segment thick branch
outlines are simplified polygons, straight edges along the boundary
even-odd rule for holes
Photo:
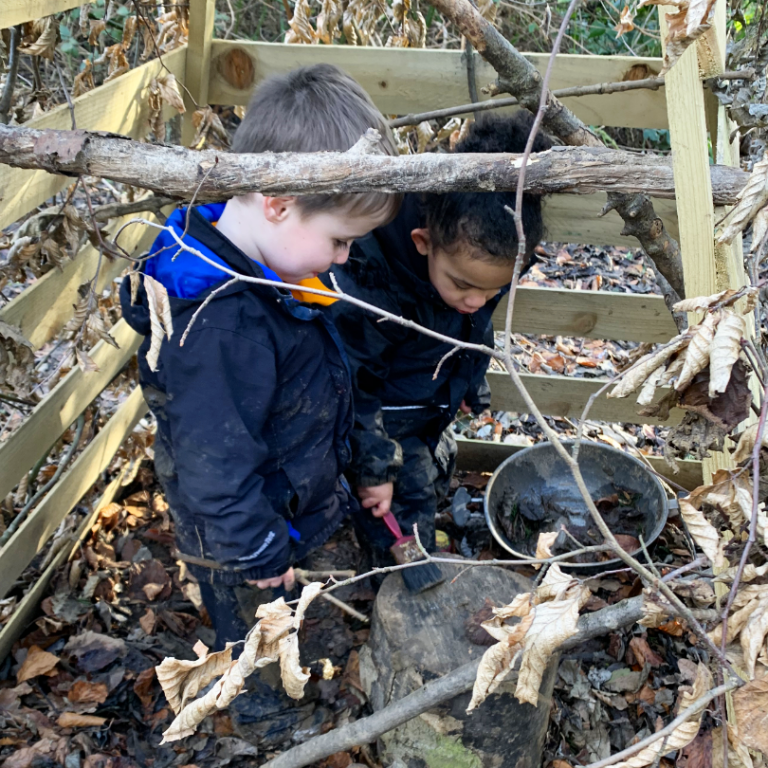
[[[491,191],[514,190],[518,180],[520,155],[430,153],[397,157],[343,153],[244,155],[209,150],[198,152],[178,147],[144,144],[114,135],[74,131],[41,130],[0,126],[0,162],[14,167],[43,170],[66,175],[94,175],[152,190],[161,195],[189,200],[197,190],[199,201],[221,200],[255,191],[271,194],[425,191],[441,192],[471,190]],[[636,194],[644,191],[656,197],[674,199],[674,182],[671,161],[663,157],[597,148],[558,148],[533,156],[527,168],[525,191],[537,193],[590,193],[602,191]],[[713,197],[715,205],[733,205],[749,174],[726,166],[711,166]],[[636,218],[642,218],[646,210],[638,207]]]
[[[468,0],[429,0],[443,15],[454,23],[499,74],[498,89],[516,97],[522,106],[535,113],[538,109],[542,91],[542,77],[533,64],[526,59],[486,20],[476,11]],[[625,220],[625,231],[637,239],[656,267],[681,298],[685,296],[680,249],[678,244],[666,231],[661,219],[657,218],[649,201],[638,201],[635,196],[627,196],[612,191],[609,196],[611,207]],[[546,98],[546,109],[543,115],[543,127],[569,145],[602,146],[602,142],[580,120],[549,91]]]
[[[472,688],[480,661],[479,659],[461,666],[440,679],[428,683],[413,693],[389,705],[373,715],[314,738],[291,749],[265,764],[264,768],[300,768],[322,759],[333,753],[372,742],[382,734],[434,707]],[[564,643],[560,650],[570,650],[588,640],[619,628],[633,624],[642,617],[642,597],[635,597],[597,612],[580,617],[578,624],[578,632]]]

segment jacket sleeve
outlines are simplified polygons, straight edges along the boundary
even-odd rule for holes
[[[354,485],[366,487],[380,485],[394,480],[402,463],[402,451],[399,443],[388,436],[384,426],[381,402],[377,395],[382,382],[386,381],[403,327],[394,323],[377,323],[377,316],[347,303],[334,312],[334,321],[345,345],[351,371],[355,416],[355,424],[350,436],[352,455],[350,469]]]
[[[472,353],[475,361],[474,367],[467,392],[464,399],[466,404],[471,408],[473,413],[478,414],[491,407],[491,390],[486,377],[490,361],[489,356],[479,353]],[[494,334],[492,325],[490,322],[484,334],[483,343],[491,349],[494,345]]]
[[[291,564],[291,548],[287,521],[270,503],[263,493],[264,479],[259,471],[268,455],[264,432],[276,386],[276,354],[269,344],[246,339],[230,331],[208,328],[190,334],[182,349],[175,338],[170,342],[163,342],[165,354],[160,354],[166,380],[167,401],[164,409],[171,435],[179,488],[195,518],[195,525],[203,529],[201,539],[209,551],[202,556],[211,557],[226,568],[246,571],[245,579],[270,578],[283,574]]]

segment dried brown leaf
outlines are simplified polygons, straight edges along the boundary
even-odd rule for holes
[[[651,373],[641,387],[640,392],[636,401],[638,405],[646,406],[650,405],[653,401],[656,389],[660,384],[665,372],[665,368],[666,362],[658,367],[655,371]]]
[[[727,730],[728,734],[728,768],[753,768],[754,764],[746,746],[741,740],[738,731],[732,725],[728,724]],[[712,768],[723,768],[724,764],[723,755],[723,728],[719,727],[712,730]]]
[[[552,557],[551,549],[559,533],[556,531],[552,532],[541,532],[538,537],[535,555],[535,558],[540,559],[544,559]],[[533,565],[536,570],[540,569],[542,564],[538,563]]]
[[[761,244],[768,234],[768,204],[758,211],[752,223],[752,240],[750,249],[750,253],[756,253]]]
[[[150,315],[151,331],[151,338],[150,349],[147,354],[147,360],[150,370],[156,372],[163,338],[167,335],[168,340],[172,339],[173,329],[169,297],[165,287],[149,275],[144,274],[144,286],[146,293]]]
[[[75,98],[95,88],[93,73],[92,63],[90,59],[86,59],[83,63],[83,70],[75,76],[72,89],[72,96]]]
[[[679,499],[680,513],[691,535],[696,543],[707,556],[711,563],[717,568],[723,568],[726,563],[723,553],[724,544],[715,528],[706,519],[703,513],[691,502],[690,497]]]
[[[675,386],[676,390],[681,391],[688,387],[695,375],[704,369],[710,362],[710,352],[715,333],[715,329],[719,316],[715,313],[711,313],[706,316],[693,333],[690,343],[687,349],[684,363]]]
[[[689,744],[696,736],[701,725],[702,711],[698,714],[679,726],[666,738],[658,740],[649,746],[632,756],[628,760],[616,763],[614,768],[643,768],[654,763],[663,749],[665,753],[678,750]],[[691,689],[682,693],[679,707],[680,711],[687,709],[708,692],[712,686],[712,678],[706,666],[700,663],[697,670],[697,676]]]
[[[429,122],[430,121],[423,121],[416,126],[416,132],[418,145],[417,148],[417,153],[421,153],[425,152],[429,144],[434,137],[435,133]]]
[[[715,398],[717,394],[725,392],[728,385],[733,367],[741,353],[741,340],[746,331],[745,322],[742,316],[726,310],[717,326],[711,345],[710,358],[709,398]]]
[[[652,374],[662,365],[689,343],[690,335],[682,334],[663,347],[650,353],[636,363],[634,368],[622,378],[608,394],[608,398],[618,398],[625,397],[633,392]]]
[[[768,156],[754,165],[752,173],[745,186],[739,195],[739,201],[732,211],[729,221],[719,236],[718,243],[730,244],[736,236],[741,234],[758,213],[768,202]]]
[[[747,621],[740,633],[740,643],[742,648],[744,660],[744,668],[750,678],[754,678],[756,661],[759,654],[763,647],[765,639],[768,634],[768,598],[759,601],[751,612]]]
[[[300,662],[299,651],[298,634],[294,632],[279,640],[279,659],[282,682],[286,692],[290,697],[298,700],[303,697],[305,686],[310,677],[309,668],[303,668]]]
[[[32,646],[28,651],[27,656],[18,672],[17,679],[17,683],[21,683],[25,681],[41,675],[47,675],[52,672],[59,662],[59,657],[53,654],[43,650],[37,646]]]
[[[57,725],[62,728],[71,728],[101,726],[107,722],[106,718],[90,715],[80,714],[72,712],[64,712],[57,718]]]
[[[211,680],[227,671],[232,663],[232,653],[231,648],[208,654],[207,647],[197,660],[193,661],[178,660],[170,657],[165,658],[161,664],[156,667],[157,678],[174,713],[178,714]]]
[[[768,677],[764,677],[758,680],[753,680],[733,693],[733,706],[739,735],[745,746],[751,749],[768,754]]]
[[[617,38],[635,29],[634,21],[635,15],[628,5],[625,5],[620,15],[619,23],[615,27],[617,34]]]
[[[53,61],[58,40],[58,25],[54,16],[51,16],[44,20],[42,30],[35,41],[23,46],[19,46],[19,52],[24,54],[41,57]]]
[[[177,110],[180,114],[184,114],[186,110],[175,75],[169,74],[155,80],[161,97],[165,103]]]
[[[106,29],[107,22],[103,19],[90,21],[90,29],[88,43],[92,46],[98,45],[98,38]]]
[[[99,367],[98,366],[88,353],[76,347],[75,352],[77,363],[82,372],[86,373],[93,372],[99,372]]]

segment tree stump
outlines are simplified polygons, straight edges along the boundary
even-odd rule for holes
[[[497,606],[508,604],[519,593],[530,591],[530,582],[517,574],[495,567],[479,567],[466,571],[454,583],[450,581],[463,570],[460,566],[441,565],[447,581],[437,587],[419,595],[411,595],[404,586],[400,574],[390,574],[384,581],[375,603],[370,638],[360,653],[360,678],[373,709],[377,711],[411,693],[426,683],[482,655],[492,640],[477,623],[490,617],[490,604]],[[467,692],[381,736],[384,765],[414,768],[539,768],[546,735],[557,663],[553,658],[543,678],[538,707],[520,703],[514,698],[515,680],[505,683],[472,713],[465,713],[472,694]]]

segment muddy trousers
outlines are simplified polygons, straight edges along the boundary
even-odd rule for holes
[[[399,440],[403,455],[403,462],[394,485],[392,511],[399,524],[404,535],[413,535],[413,525],[417,523],[420,540],[429,553],[435,551],[435,518],[439,504],[447,495],[454,470],[457,447],[449,427],[441,436],[434,450],[420,437],[406,437]],[[395,540],[382,521],[373,517],[368,510],[361,508],[355,518],[355,529],[361,544],[371,557],[373,566],[380,567],[393,564],[394,560],[389,550]]]

